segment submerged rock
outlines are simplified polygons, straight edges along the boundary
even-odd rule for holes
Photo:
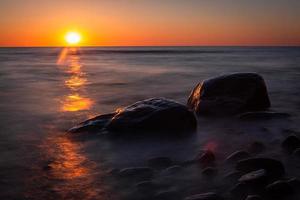
[[[181,104],[174,101],[163,98],[153,98],[137,102],[122,109],[117,112],[104,115],[101,115],[83,122],[69,130],[71,132],[82,132],[97,131],[99,132],[104,130],[116,133],[120,132],[153,131],[166,131],[171,134],[175,132],[184,132],[196,130],[197,122],[196,118],[192,112],[187,109],[187,107]]]
[[[242,176],[239,180],[239,182],[241,182],[249,184],[263,185],[267,183],[267,174],[265,170],[264,169],[260,169],[260,170],[253,171]]]
[[[282,163],[282,162],[279,161],[274,159],[268,158],[248,158],[250,159],[246,159],[239,161],[236,165],[236,169],[247,173],[253,171],[263,169],[265,170],[268,177],[268,179],[273,180],[277,179],[281,177],[285,174],[285,169]]]
[[[205,152],[199,155],[197,159],[201,165],[202,164],[204,166],[208,166],[213,164],[216,158],[215,159],[215,154],[211,151],[210,150],[206,150]]]
[[[252,111],[257,111],[264,110],[270,107],[270,102],[266,86],[263,78],[259,75],[255,73],[234,73],[213,78],[205,80],[197,85],[193,90],[190,95],[187,103],[188,107],[194,110],[198,114],[226,115],[235,114],[243,112]]]

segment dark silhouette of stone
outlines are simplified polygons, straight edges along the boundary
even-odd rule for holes
[[[173,162],[170,158],[166,157],[154,157],[156,158],[152,158],[148,160],[148,166],[155,169],[164,169],[170,167],[173,163]]]
[[[182,132],[194,131],[197,126],[197,122],[196,118],[192,112],[187,109],[187,107],[181,104],[174,101],[163,98],[153,98],[137,102],[122,109],[117,112],[104,115],[101,115],[83,122],[76,126],[70,129],[69,132],[88,132],[92,131],[100,132],[104,130],[115,133],[134,132],[152,132],[163,131],[167,132],[171,134],[175,133]]]
[[[197,159],[201,165],[202,164],[204,166],[208,166],[213,164],[216,158],[215,159],[215,154],[211,151],[210,150],[206,150],[205,152],[199,155]]]
[[[250,157],[250,154],[248,152],[244,151],[236,151],[234,152],[227,157],[226,160],[228,162],[234,162]]]
[[[207,193],[203,193],[190,196],[185,198],[184,200],[221,200],[222,198],[220,196],[213,192],[209,192]]]
[[[188,107],[194,110],[198,114],[225,115],[229,115],[236,114],[249,111],[259,111],[264,110],[270,107],[270,101],[268,95],[267,89],[263,78],[259,75],[255,73],[234,73],[213,78],[205,80],[197,85],[193,90],[190,95],[187,103]]]
[[[285,170],[283,164],[279,161],[274,159],[268,158],[248,158],[250,159],[245,159],[237,162],[236,167],[237,170],[242,171],[247,173],[253,171],[263,169],[265,170],[269,180],[275,180],[281,177],[285,174]]]
[[[291,185],[285,181],[284,181],[278,180],[280,181],[276,181],[273,183],[269,184],[266,188],[266,190],[269,196],[274,197],[281,197],[292,194],[294,191]]]
[[[238,116],[240,120],[265,120],[278,119],[282,119],[290,117],[291,116],[287,113],[272,112],[268,111],[258,111],[256,112],[249,112],[243,113]]]
[[[297,136],[293,135],[291,135],[287,137],[282,143],[282,148],[286,150],[289,153],[293,153],[294,150],[298,148],[300,148],[300,140]]]

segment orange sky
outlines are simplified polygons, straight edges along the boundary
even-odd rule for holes
[[[207,0],[125,0],[54,0],[50,1],[42,0],[0,0],[0,46],[60,46],[65,45],[64,38],[65,33],[71,30],[76,30],[84,36],[81,45],[110,46],[179,45],[300,45],[300,1],[296,0]]]

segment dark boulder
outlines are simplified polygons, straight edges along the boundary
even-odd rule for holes
[[[144,131],[142,132],[155,131],[165,131],[169,133],[180,132],[186,132],[195,130],[197,126],[197,122],[196,118],[192,112],[187,109],[187,107],[181,104],[174,101],[163,98],[154,98],[140,101],[139,101],[122,109],[120,109],[116,112],[111,114],[101,115],[83,122],[68,131],[73,132],[86,132],[93,131],[100,132],[104,130],[115,133],[122,132],[137,132]]]
[[[298,148],[300,148],[300,138],[298,138],[298,137],[294,135],[291,135],[287,137],[282,143],[282,148],[286,150],[289,153],[294,153],[292,152]]]
[[[237,162],[236,167],[237,170],[247,173],[253,171],[263,169],[265,170],[269,180],[275,180],[281,177],[285,174],[285,170],[283,165],[282,162],[279,161],[274,159],[268,158],[248,158],[250,159],[245,159]]]
[[[193,90],[190,95],[187,103],[188,107],[194,110],[197,114],[201,114],[224,115],[236,114],[249,111],[257,111],[264,110],[270,107],[270,102],[266,86],[263,78],[259,75],[255,73],[235,73],[233,74],[224,75],[213,78],[205,80],[197,85]]]

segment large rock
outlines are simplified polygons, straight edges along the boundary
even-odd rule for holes
[[[264,110],[270,107],[270,102],[266,86],[263,78],[259,75],[255,73],[235,73],[233,74],[225,75],[205,80],[196,86],[191,93],[187,103],[188,107],[194,110],[197,114],[201,114],[224,115],[235,114],[248,111],[257,111]]]
[[[174,101],[163,98],[153,98],[148,100],[139,101],[122,109],[117,112],[109,114],[103,115],[98,116],[94,118],[88,120],[71,129],[70,128],[70,132],[77,132],[100,131],[105,130],[116,133],[117,132],[124,132],[147,131],[166,131],[170,133],[192,131],[196,129],[197,123],[196,118],[192,112],[188,110],[186,106],[183,105]]]

